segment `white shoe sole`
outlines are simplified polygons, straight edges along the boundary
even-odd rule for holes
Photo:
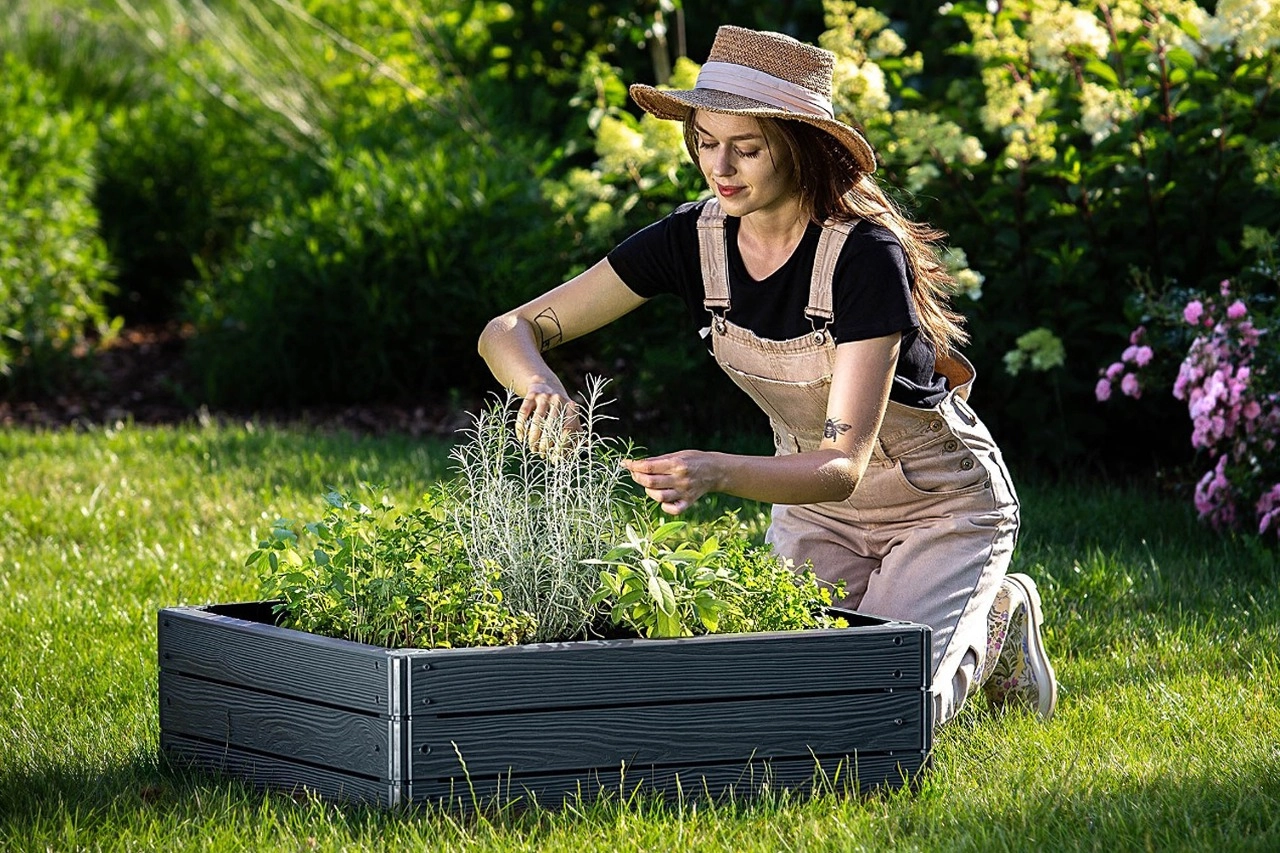
[[[1030,609],[1026,634],[1027,642],[1027,663],[1031,667],[1039,689],[1038,713],[1046,721],[1050,719],[1056,707],[1057,683],[1054,671],[1041,642],[1040,631],[1043,621],[1041,600],[1034,581],[1026,574],[1015,573],[1006,575],[1006,580],[1018,586],[1025,595]]]

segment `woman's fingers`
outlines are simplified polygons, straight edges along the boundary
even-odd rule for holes
[[[701,458],[696,451],[681,451],[674,454],[635,460],[624,460],[623,464],[637,484],[643,487],[647,496],[660,504],[663,511],[673,515],[682,512],[708,491],[699,474],[697,460]]]
[[[559,394],[536,392],[531,392],[522,402],[515,419],[515,431],[517,439],[528,446],[530,450],[541,455],[559,458],[578,446],[582,429],[577,405]]]

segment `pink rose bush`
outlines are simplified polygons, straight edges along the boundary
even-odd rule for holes
[[[1111,399],[1114,392],[1136,399],[1142,396],[1148,366],[1159,365],[1147,326],[1164,326],[1159,341],[1172,343],[1181,360],[1171,390],[1175,398],[1186,403],[1191,429],[1190,444],[1209,458],[1210,467],[1194,488],[1194,502],[1199,516],[1217,530],[1250,529],[1264,536],[1280,536],[1280,461],[1276,446],[1280,440],[1280,348],[1275,340],[1280,321],[1275,290],[1254,295],[1236,294],[1230,281],[1222,281],[1216,295],[1184,295],[1151,307],[1148,323],[1135,328],[1119,360],[1102,369],[1094,392],[1100,403]]]

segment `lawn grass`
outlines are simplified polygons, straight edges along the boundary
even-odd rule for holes
[[[860,799],[824,795],[716,805],[607,800],[556,811],[506,808],[466,819],[432,810],[385,812],[256,792],[240,783],[172,770],[158,757],[156,611],[166,605],[254,599],[257,580],[240,566],[275,517],[318,518],[324,489],[378,481],[400,501],[412,501],[433,478],[447,474],[444,445],[398,438],[360,438],[277,428],[209,425],[182,429],[132,427],[86,432],[0,431],[0,850],[349,850],[406,849],[579,851],[590,850],[1280,850],[1280,563],[1274,550],[1211,535],[1184,503],[1135,488],[1022,486],[1024,530],[1013,568],[1036,577],[1045,600],[1048,644],[1061,680],[1059,712],[1049,725],[1024,714],[993,715],[978,699],[938,733],[933,768],[919,789]]]

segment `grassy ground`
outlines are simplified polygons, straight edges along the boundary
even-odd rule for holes
[[[155,613],[163,605],[254,598],[257,581],[239,566],[275,517],[318,517],[323,489],[376,480],[407,501],[445,469],[442,447],[404,440],[321,436],[273,428],[123,429],[85,433],[0,432],[0,850],[250,849],[655,850],[1046,849],[1266,850],[1280,848],[1280,569],[1275,551],[1209,536],[1185,505],[1136,490],[1023,486],[1025,530],[1013,566],[1036,577],[1045,599],[1049,646],[1061,680],[1060,711],[1049,725],[1022,714],[994,716],[977,700],[938,733],[934,768],[919,791],[858,799],[825,796],[712,806],[609,801],[555,812],[509,810],[467,820],[431,811],[390,813],[257,793],[237,783],[174,772],[157,757]]]

